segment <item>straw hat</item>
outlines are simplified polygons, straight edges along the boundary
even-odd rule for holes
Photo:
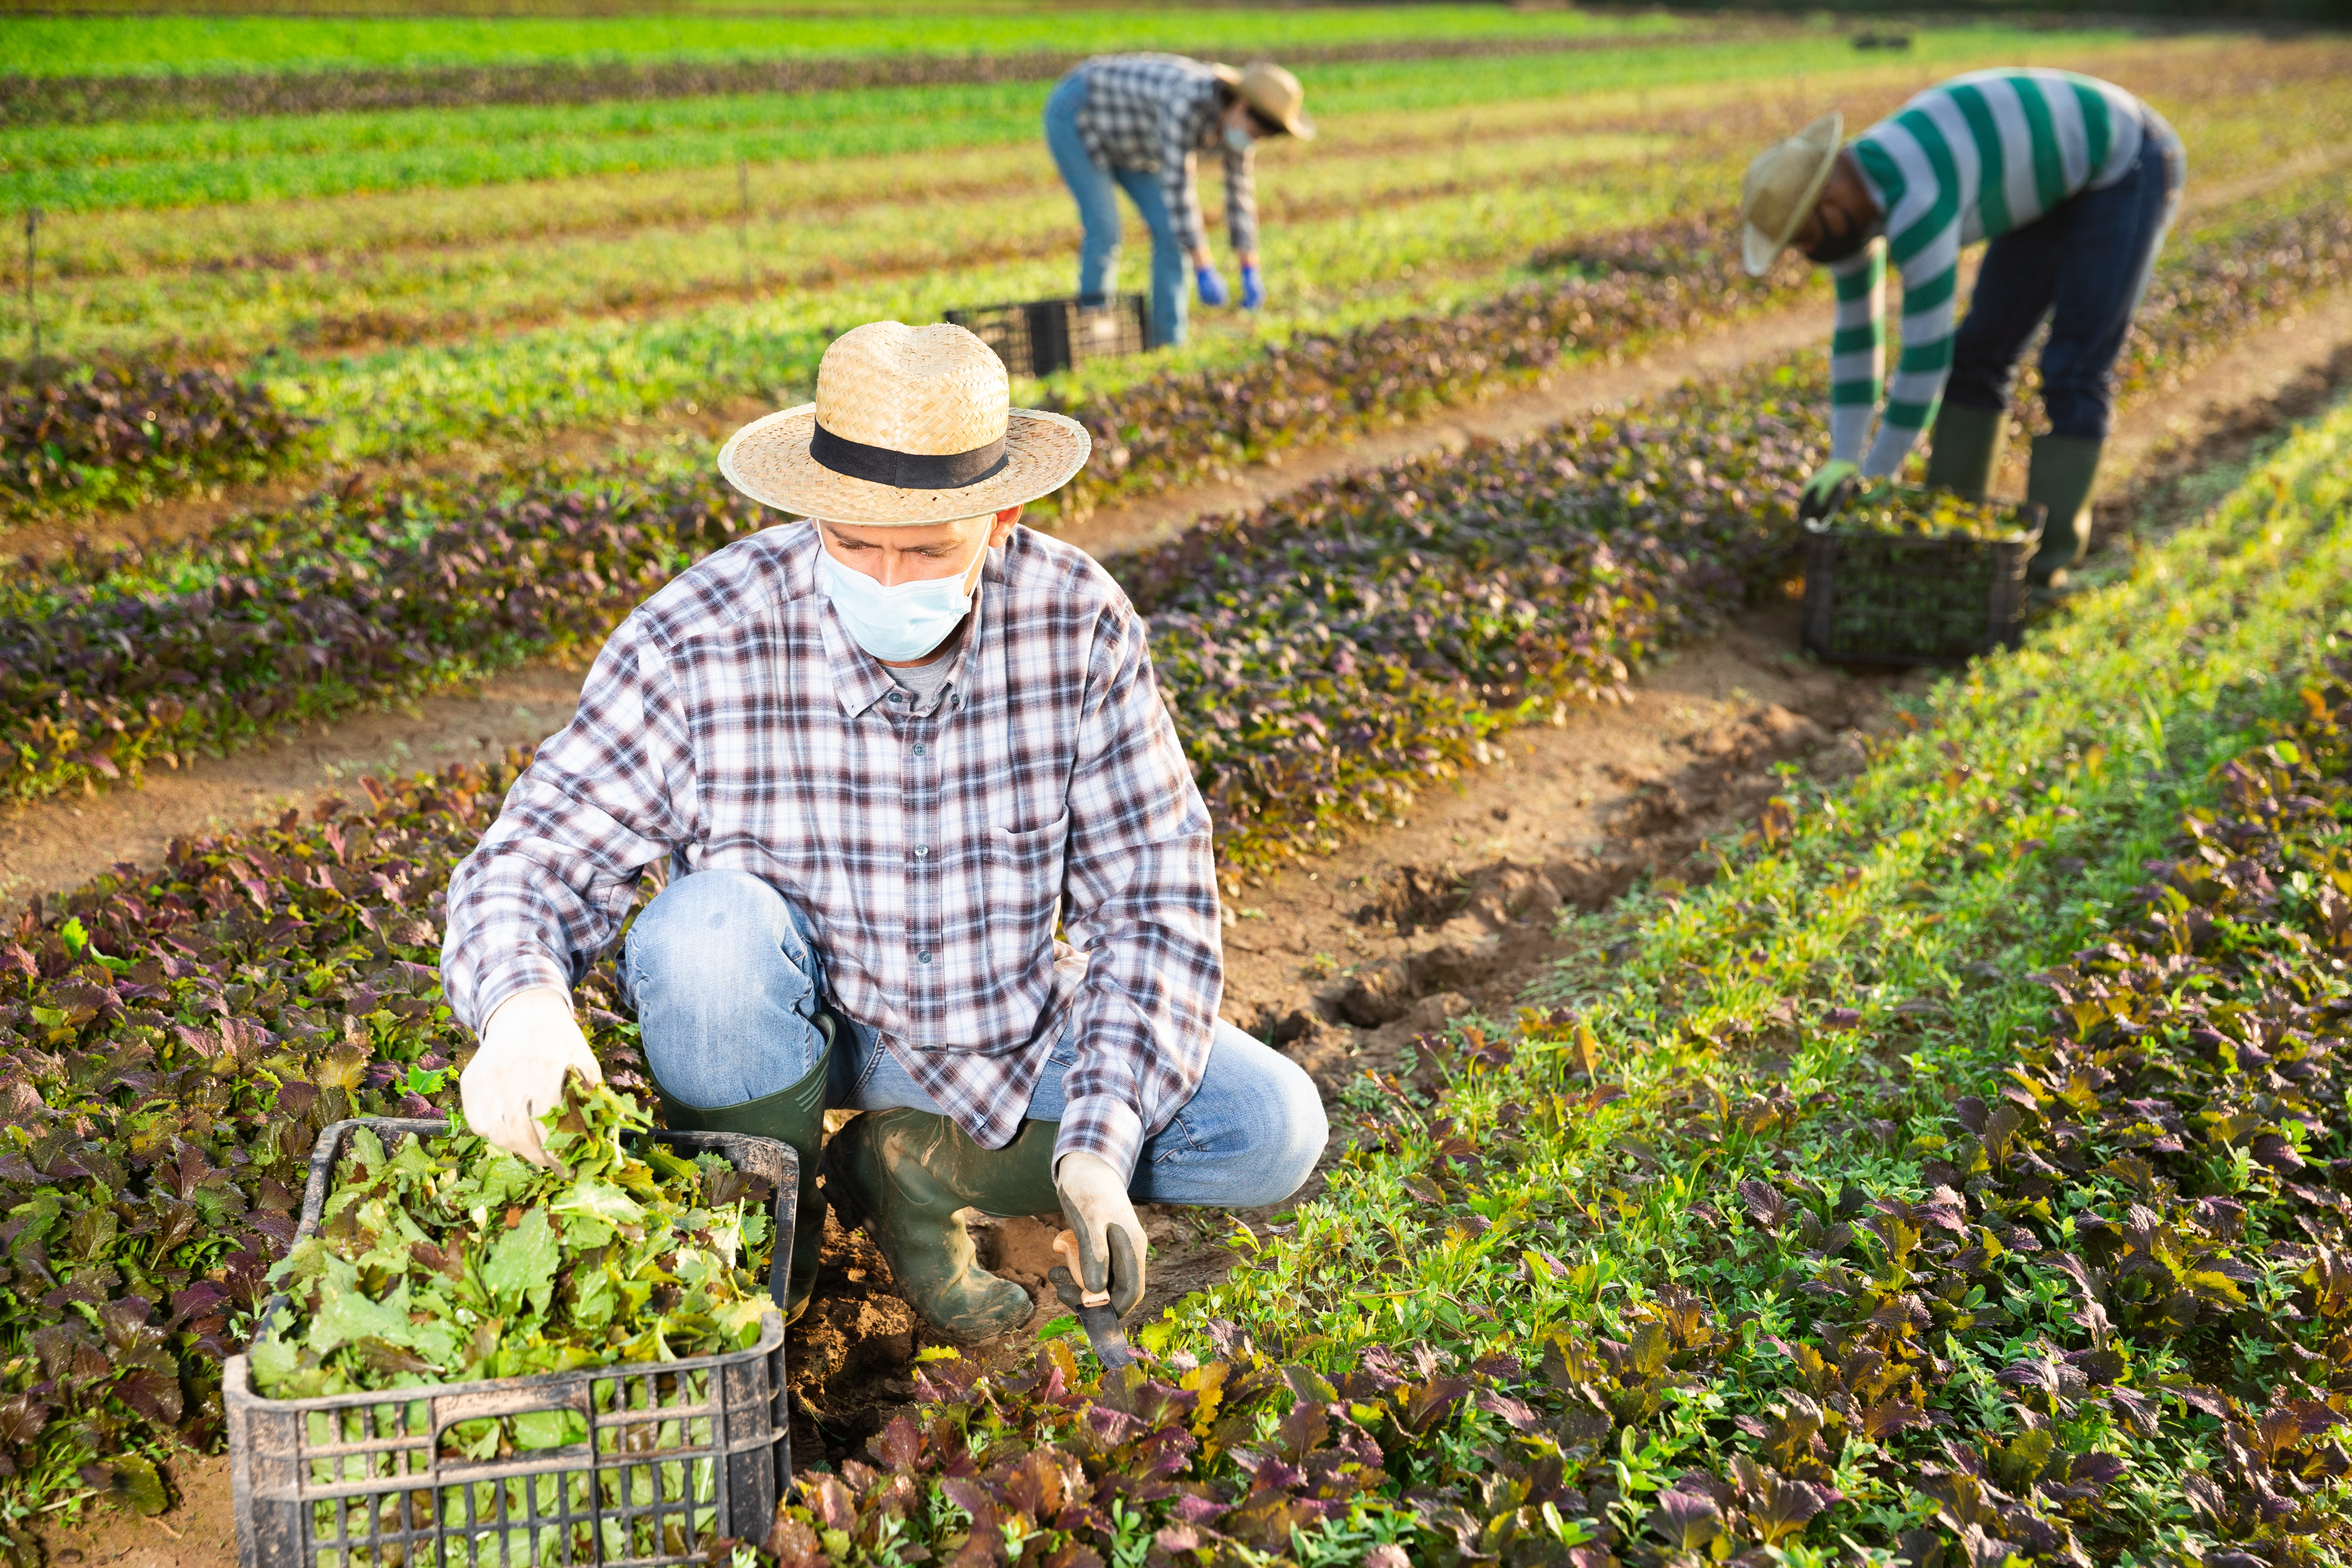
[[[1301,141],[1313,140],[1317,130],[1303,110],[1303,87],[1293,73],[1270,62],[1255,62],[1238,72],[1229,66],[1213,65],[1211,68],[1222,81],[1234,89],[1240,98],[1266,121],[1283,127],[1292,136]]]
[[[1752,277],[1767,273],[1812,209],[1830,175],[1842,143],[1843,114],[1832,110],[1758,155],[1748,167],[1743,184],[1740,210],[1744,225],[1743,244],[1745,267]]]
[[[762,504],[800,515],[867,525],[920,525],[974,517],[1038,499],[1060,488],[1085,465],[1091,441],[1083,426],[1061,414],[1011,408],[1004,363],[979,337],[955,324],[913,326],[885,321],[860,326],[835,340],[820,360],[814,402],[767,416],[733,434],[719,455],[719,472],[736,488]]]

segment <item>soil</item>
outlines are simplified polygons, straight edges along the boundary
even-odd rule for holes
[[[1774,767],[1790,763],[1824,779],[1854,771],[1892,694],[1924,689],[1932,673],[1830,669],[1797,653],[1797,601],[1781,592],[1652,670],[1622,700],[1506,737],[1465,780],[1428,791],[1402,824],[1246,884],[1227,909],[1225,1016],[1298,1059],[1330,1097],[1364,1067],[1412,1070],[1414,1037],[1461,1018],[1501,1019],[1564,948],[1555,919],[1563,908],[1601,910],[1640,877],[1706,879],[1706,840],[1749,823],[1780,785]],[[71,886],[116,859],[152,861],[171,835],[261,818],[358,772],[438,763],[542,737],[569,713],[579,674],[540,666],[491,683],[478,696],[438,698],[344,723],[128,791],[29,810],[0,829],[0,888],[13,894]],[[2097,558],[2121,559],[2133,533],[2185,521],[2208,499],[2195,476],[2246,455],[2352,384],[2352,294],[2252,336],[2195,377],[2118,421],[2114,499],[2102,504]],[[795,1463],[805,1468],[851,1457],[914,1394],[908,1369],[928,1335],[890,1289],[887,1268],[869,1242],[828,1224],[815,1300],[792,1335]],[[176,1506],[156,1521],[106,1510],[42,1533],[53,1563],[168,1568],[227,1568],[235,1554],[226,1457],[191,1458],[170,1468]],[[1584,381],[1454,414],[1417,438],[1440,443],[1487,434],[1539,426],[1545,399],[1638,395],[1648,375],[1679,375],[1725,363],[1737,345],[1710,342],[1667,367],[1617,366]],[[1224,1215],[1147,1206],[1152,1284],[1139,1317],[1217,1280],[1232,1264]],[[973,1223],[981,1261],[1029,1287],[1043,1302],[1033,1326],[1059,1312],[1045,1285],[1054,1225],[1022,1217]],[[1101,552],[1172,526],[1159,510],[1114,530],[1108,515],[1082,541]],[[997,1360],[1019,1354],[1026,1331],[968,1352]],[[1374,438],[1347,449],[1364,466],[1398,455]],[[1295,464],[1258,483],[1302,483]],[[1276,1211],[1234,1215],[1256,1228]],[[1234,497],[1200,497],[1194,514]]]
[[[569,721],[584,671],[539,663],[495,679],[472,694],[436,696],[367,711],[336,723],[311,725],[225,759],[201,759],[176,772],[154,771],[142,789],[118,788],[42,803],[0,817],[0,905],[79,886],[120,862],[157,865],[174,837],[219,831],[280,816],[289,805],[307,805],[322,793],[341,790],[362,774],[387,775],[499,754],[510,745],[532,745]]]

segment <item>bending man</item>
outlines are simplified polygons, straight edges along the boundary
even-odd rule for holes
[[[879,1245],[899,1291],[939,1333],[968,1342],[1019,1327],[1033,1311],[1026,1291],[978,1268],[960,1212],[1067,1215],[1080,1237],[1082,1283],[1126,1313],[1142,1295],[1145,1241],[1130,1199],[1242,1207],[1281,1200],[1307,1179],[1328,1134],[1318,1094],[1299,1068],[1218,1018],[1223,963],[1208,816],[1157,689],[1140,616],[1084,552],[1016,526],[1024,503],[1059,488],[1087,458],[1084,428],[1058,415],[1010,409],[1003,362],[962,328],[877,322],[845,334],[824,355],[814,401],[740,430],[719,457],[726,478],[762,503],[824,521],[772,528],[712,554],[656,594],[607,639],[571,724],[544,745],[451,884],[443,969],[452,1006],[482,1039],[460,1082],[468,1121],[502,1147],[540,1158],[532,1117],[556,1101],[566,1068],[595,1075],[567,990],[623,925],[646,867],[667,860],[670,880],[629,929],[622,972],[671,1125],[761,1133],[793,1144],[803,1162],[790,1312],[807,1300],[827,1199]],[[815,1186],[826,1107],[863,1110],[824,1151],[824,1195]]]
[[[1182,342],[1186,326],[1185,269],[1192,266],[1203,303],[1222,307],[1230,299],[1207,245],[1194,177],[1196,153],[1217,152],[1224,163],[1227,221],[1245,308],[1256,309],[1265,298],[1259,265],[1253,155],[1255,142],[1279,134],[1311,140],[1315,130],[1303,112],[1303,89],[1291,72],[1262,62],[1239,72],[1169,54],[1103,56],[1079,65],[1056,85],[1044,117],[1049,148],[1077,204],[1084,228],[1078,289],[1082,301],[1105,300],[1113,288],[1123,226],[1114,191],[1123,186],[1149,226],[1153,241],[1151,306],[1153,346]]]
[[[2110,374],[2181,195],[2186,161],[2179,137],[2157,112],[2116,85],[2046,68],[1973,72],[1928,89],[1841,148],[1842,117],[1832,112],[1755,159],[1741,198],[1747,268],[1760,276],[1789,246],[1831,268],[1837,289],[1837,328],[1832,342],[1832,461],[1808,483],[1803,510],[1819,516],[1843,479],[1895,475],[1922,428],[1934,420],[1927,482],[1981,499],[1998,466],[2013,372],[2028,340],[2046,318],[2051,331],[2039,364],[2053,432],[2033,441],[2027,499],[2048,509],[2043,541],[2030,568],[2034,582],[2056,586],[2088,547],[2089,500],[2111,410]],[[1890,254],[1904,279],[1902,351],[1874,439],[1870,436],[1884,373],[1883,270]],[[1990,238],[1967,317],[1954,330],[1954,300],[1960,248]]]

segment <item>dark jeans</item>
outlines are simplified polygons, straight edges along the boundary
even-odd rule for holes
[[[2110,374],[2179,202],[2185,177],[2185,157],[2178,138],[2162,120],[2151,116],[2140,156],[2122,180],[2106,188],[2082,192],[2034,222],[1993,240],[1988,247],[1966,317],[1958,329],[1945,400],[1960,406],[1998,413],[2006,407],[2018,361],[2032,334],[2046,317],[2052,329],[2040,360],[2043,398],[2055,435],[2101,439],[2107,432],[2111,405]]]

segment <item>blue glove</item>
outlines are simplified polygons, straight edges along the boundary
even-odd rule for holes
[[[1244,309],[1255,310],[1265,303],[1265,292],[1260,269],[1253,265],[1244,265],[1241,269],[1241,303]]]
[[[1220,308],[1229,303],[1229,295],[1225,283],[1214,267],[1202,267],[1196,269],[1196,282],[1199,295],[1202,304]]]

